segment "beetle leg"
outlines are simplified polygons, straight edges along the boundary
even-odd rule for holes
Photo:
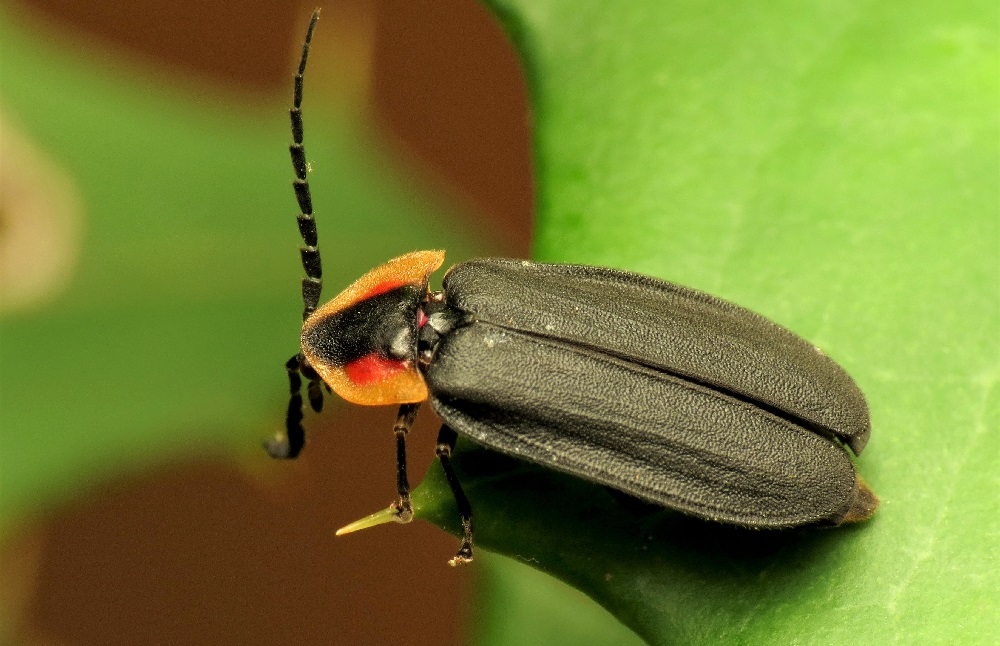
[[[472,508],[462,489],[451,463],[451,455],[457,439],[457,433],[444,424],[439,433],[436,450],[436,454],[440,461],[456,502],[460,516],[463,530],[463,538],[461,546],[456,556],[449,560],[449,565],[454,566],[473,561],[472,546],[473,541]]]
[[[264,446],[270,456],[276,459],[291,459],[297,457],[304,444],[304,430],[301,423],[303,418],[301,389],[302,383],[300,372],[307,365],[301,353],[289,359],[285,365],[289,380],[290,396],[286,416],[285,432],[276,434],[274,438],[267,441]]]
[[[312,410],[318,413],[322,411],[324,399],[321,386],[325,384],[316,371],[306,362],[301,363],[301,374],[309,380],[307,392]]]
[[[413,424],[420,405],[419,403],[402,404],[399,409],[394,427],[397,449],[397,491],[399,496],[398,500],[391,505],[391,509],[395,515],[395,520],[402,523],[411,522],[413,515],[409,484],[406,471],[406,438]]]

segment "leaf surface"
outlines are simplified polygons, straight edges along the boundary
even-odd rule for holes
[[[837,529],[753,532],[695,521],[668,511],[642,513],[624,508],[599,487],[464,446],[456,460],[475,509],[477,544],[552,574],[583,591],[651,643],[993,643],[1000,632],[1000,590],[993,581],[1000,538],[998,459],[1000,452],[1000,258],[998,5],[991,2],[713,4],[696,2],[579,3],[564,1],[490,0],[523,57],[530,87],[538,178],[537,259],[606,265],[642,272],[717,294],[766,315],[822,347],[851,373],[868,397],[873,419],[872,440],[856,464],[883,504],[869,523]],[[455,512],[436,466],[418,492],[419,516],[456,530]],[[485,619],[502,625],[502,610]]]

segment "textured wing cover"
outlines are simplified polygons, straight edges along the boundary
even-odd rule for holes
[[[477,320],[583,346],[682,377],[771,408],[803,424],[837,435],[859,454],[871,433],[868,407],[860,390],[842,368],[801,337],[746,309],[707,294],[653,278],[607,268],[533,263],[519,260],[482,259],[454,266],[445,277],[444,287],[450,306],[472,313]]]
[[[447,334],[426,373],[434,409],[449,426],[487,447],[595,481],[655,503],[709,519],[749,526],[781,527],[826,520],[837,524],[848,511],[856,476],[846,452],[827,439],[751,405],[676,377],[578,347],[483,323],[475,323]]]

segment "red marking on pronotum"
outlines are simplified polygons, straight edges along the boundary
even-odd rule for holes
[[[358,298],[358,301],[364,300],[387,292],[402,286],[409,284],[405,281],[401,281],[397,280],[395,281],[388,281],[378,284]]]
[[[427,322],[428,318],[423,310],[418,310],[418,328],[422,328]]]
[[[377,353],[371,353],[345,365],[345,373],[352,382],[358,385],[368,385],[383,382],[397,374],[407,370],[407,363],[402,360],[394,360],[381,356]]]

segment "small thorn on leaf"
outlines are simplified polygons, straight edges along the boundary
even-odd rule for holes
[[[353,522],[337,530],[335,535],[339,536],[390,522],[399,522],[397,512],[393,506],[390,507]]]

